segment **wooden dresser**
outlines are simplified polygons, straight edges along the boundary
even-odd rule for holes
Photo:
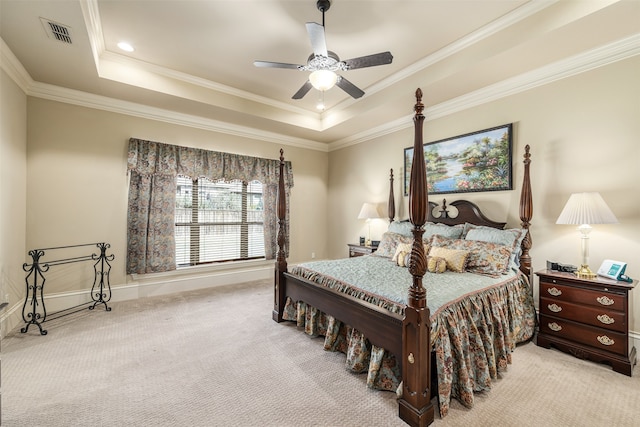
[[[537,345],[548,348],[552,345],[579,358],[609,363],[615,371],[631,376],[633,367],[636,362],[636,350],[629,335],[629,326],[633,323],[632,314],[632,290],[638,282],[628,283],[598,277],[591,279],[578,278],[574,274],[547,270],[536,272],[539,279],[539,329],[536,339]]]

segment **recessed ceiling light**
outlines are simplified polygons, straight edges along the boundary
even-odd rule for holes
[[[125,51],[128,52],[133,52],[134,50],[134,49],[129,43],[125,42],[119,42],[117,45],[120,49]]]

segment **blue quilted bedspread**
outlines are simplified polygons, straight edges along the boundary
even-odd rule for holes
[[[513,273],[496,278],[469,273],[447,272],[439,274],[426,273],[422,280],[427,292],[427,302],[431,317],[431,349],[435,351],[440,415],[444,417],[448,412],[452,396],[468,407],[473,406],[474,392],[488,390],[500,371],[506,370],[517,343],[530,338],[535,329],[535,310],[528,280],[523,274]],[[291,267],[289,272],[318,284],[358,298],[398,314],[404,313],[412,278],[407,268],[398,266],[388,258],[370,255],[339,260],[309,262]],[[309,335],[325,337],[324,349],[332,351],[340,351],[347,354],[347,368],[357,372],[367,372],[367,386],[378,389],[397,390],[401,376],[395,355],[374,346],[358,331],[305,303],[287,298],[283,318],[297,322]]]

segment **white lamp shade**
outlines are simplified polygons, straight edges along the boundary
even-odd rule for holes
[[[335,72],[328,70],[317,70],[312,72],[309,76],[309,80],[314,88],[320,91],[325,91],[330,89],[336,84],[338,76]]]
[[[380,218],[380,216],[375,205],[371,203],[363,203],[362,207],[358,216],[358,219],[367,219]]]
[[[611,210],[598,192],[586,192],[582,193],[575,193],[571,195],[555,224],[572,224],[576,225],[591,224],[601,224],[618,223],[617,219]]]

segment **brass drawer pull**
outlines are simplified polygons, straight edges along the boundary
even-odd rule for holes
[[[561,311],[562,311],[562,307],[557,305],[554,302],[553,304],[549,304],[548,307],[550,311],[557,313]]]
[[[615,344],[615,341],[609,338],[608,336],[604,335],[602,336],[598,336],[597,339],[601,344],[605,345],[610,346]]]
[[[607,306],[614,304],[615,302],[614,300],[606,296],[601,296],[595,299],[601,304]]]
[[[606,314],[601,314],[603,315],[598,315],[597,318],[601,323],[609,325],[609,324],[613,324],[615,321],[614,319],[610,317]]]
[[[556,323],[554,322],[548,324],[549,329],[550,329],[553,331],[557,332],[562,330],[562,327]]]
[[[562,291],[554,287],[547,289],[548,293],[553,296],[558,296],[562,295]]]

